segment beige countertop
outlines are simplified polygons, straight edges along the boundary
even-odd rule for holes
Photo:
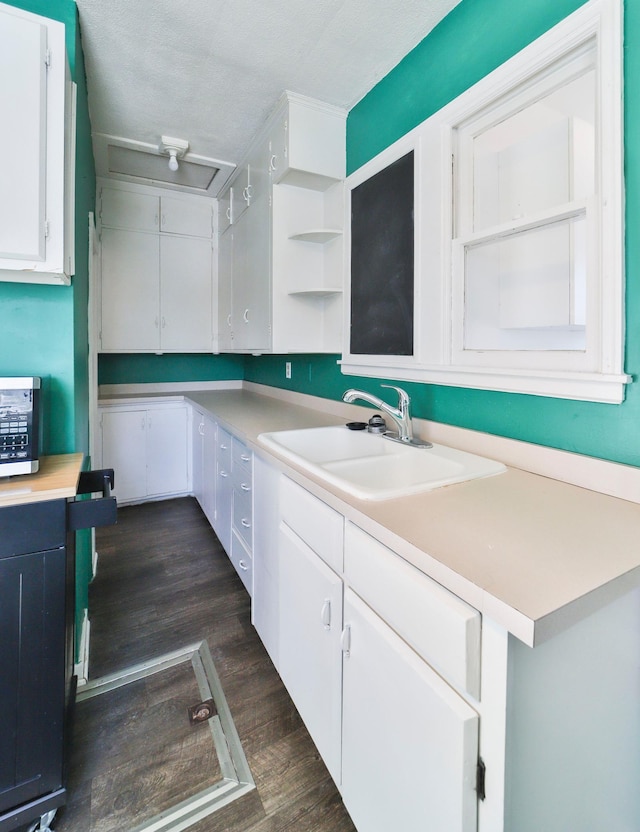
[[[640,584],[640,504],[513,468],[498,476],[472,481],[405,498],[375,502],[354,499],[262,448],[256,437],[262,432],[345,423],[344,418],[252,392],[234,390],[190,393],[185,397],[211,414],[252,446],[259,454],[453,592],[527,644],[540,643]]]
[[[76,493],[78,481],[84,458],[83,453],[41,457],[39,471],[35,473],[4,478],[0,478],[0,507],[74,497]]]

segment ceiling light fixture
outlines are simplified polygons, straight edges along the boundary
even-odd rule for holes
[[[162,154],[169,155],[168,165],[170,170],[174,172],[178,170],[179,164],[178,160],[184,157],[189,148],[189,142],[185,140],[166,136],[162,136],[159,149]]]

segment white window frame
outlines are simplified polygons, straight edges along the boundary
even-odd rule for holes
[[[345,229],[350,225],[350,190],[407,152],[415,149],[415,349],[412,357],[350,355],[347,308],[342,371],[347,374],[393,377],[397,379],[591,401],[621,403],[631,377],[624,373],[624,282],[622,60],[622,5],[620,0],[591,0],[349,177],[348,181]],[[490,108],[499,108],[509,96],[546,71],[563,58],[585,47],[591,41],[595,41],[597,101],[596,171],[597,193],[595,204],[587,206],[596,265],[587,308],[587,349],[583,352],[531,351],[524,358],[521,351],[483,351],[462,349],[464,298],[460,264],[462,245],[454,238],[454,178],[452,168],[460,126],[477,119]],[[349,274],[349,247],[347,239],[345,273]]]

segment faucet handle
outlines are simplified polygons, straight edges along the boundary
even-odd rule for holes
[[[410,400],[409,396],[405,390],[401,388],[394,385],[386,384],[381,384],[381,386],[386,388],[393,389],[398,393],[399,401],[399,409],[403,410],[409,406]]]

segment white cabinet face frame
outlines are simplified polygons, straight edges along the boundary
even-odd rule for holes
[[[614,403],[622,402],[630,377],[624,374],[624,281],[622,71],[622,12],[620,0],[592,0],[350,176],[347,192],[413,148],[416,156],[415,224],[415,349],[413,357],[343,355],[342,372],[475,388]],[[470,292],[464,275],[470,265],[489,288]],[[564,118],[541,119],[545,98],[564,110]],[[490,140],[506,152],[483,155],[478,149],[490,147]],[[537,280],[531,280],[526,268],[537,260]],[[507,192],[509,167],[518,193]],[[498,265],[510,258],[518,265],[514,271]],[[569,255],[558,265],[551,248]],[[581,110],[571,99],[580,95],[588,101]],[[350,226],[350,198],[346,199],[345,227]],[[349,243],[346,247],[345,274],[349,274]],[[526,191],[522,210],[514,207]],[[534,133],[541,128],[544,142]],[[509,132],[519,139],[509,143]]]

